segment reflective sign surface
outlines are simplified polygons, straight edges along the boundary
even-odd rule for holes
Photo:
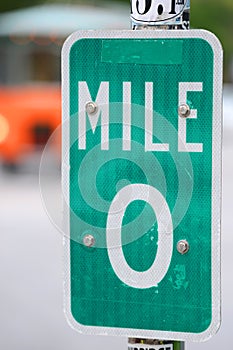
[[[151,32],[144,33],[134,32],[84,32],[76,33],[68,39],[63,50],[63,182],[65,195],[67,228],[69,237],[66,241],[67,260],[66,307],[69,319],[73,326],[83,332],[92,333],[163,338],[203,340],[211,336],[219,327],[220,289],[219,271],[220,229],[221,95],[222,54],[220,44],[212,34],[203,31]]]

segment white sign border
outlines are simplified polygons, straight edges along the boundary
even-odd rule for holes
[[[199,38],[208,42],[212,48],[214,53],[214,66],[213,97],[214,101],[213,110],[212,158],[212,249],[212,321],[207,330],[201,333],[190,333],[167,331],[162,331],[121,328],[86,326],[78,323],[73,317],[71,312],[70,268],[69,210],[64,205],[64,252],[64,305],[66,317],[71,327],[83,334],[151,338],[171,340],[206,341],[214,335],[220,327],[221,319],[220,303],[221,297],[220,287],[221,283],[221,273],[220,269],[221,247],[220,233],[221,219],[222,155],[222,78],[223,74],[222,69],[222,62],[223,58],[222,47],[215,35],[205,30],[168,30],[158,31],[154,30],[140,31],[124,30],[126,31],[101,31],[87,30],[74,32],[65,42],[62,51],[62,121],[63,125],[62,134],[62,183],[63,195],[69,203],[69,155],[67,158],[67,151],[69,148],[69,120],[70,116],[69,107],[69,58],[70,50],[75,42],[84,38],[103,39],[119,38],[126,39],[142,39],[149,38],[153,39],[188,38]]]

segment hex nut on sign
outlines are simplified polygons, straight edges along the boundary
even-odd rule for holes
[[[95,102],[91,101],[89,102],[87,102],[85,107],[86,109],[86,111],[89,115],[94,114],[97,112],[98,108],[97,104]]]
[[[88,234],[84,236],[83,239],[83,244],[87,247],[93,247],[95,244],[95,240],[94,236],[90,235],[92,234]]]
[[[189,116],[191,112],[191,110],[188,104],[181,104],[178,109],[178,113],[180,117],[185,118],[189,117]]]
[[[190,247],[189,243],[185,240],[180,240],[177,244],[177,250],[180,254],[184,255],[185,254],[189,251]]]

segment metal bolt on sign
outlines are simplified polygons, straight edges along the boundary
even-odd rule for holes
[[[191,112],[189,105],[185,104],[181,104],[183,105],[180,105],[178,109],[178,113],[180,117],[185,118],[189,117],[189,116]]]
[[[87,247],[89,248],[94,246],[95,244],[95,240],[94,236],[90,235],[92,234],[88,234],[84,236],[83,239],[83,244]]]
[[[189,243],[185,240],[180,240],[177,244],[177,249],[179,253],[183,255],[187,253],[188,252],[190,248]]]
[[[98,107],[96,103],[91,101],[87,103],[86,106],[86,112],[89,114],[94,114],[98,111]]]

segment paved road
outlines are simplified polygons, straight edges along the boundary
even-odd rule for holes
[[[126,349],[126,339],[122,338],[100,337],[93,337],[81,336],[68,326],[63,313],[63,296],[62,285],[63,257],[62,237],[51,223],[42,205],[39,191],[37,171],[34,171],[30,174],[10,175],[0,173],[0,230],[1,234],[0,255],[0,274],[1,278],[0,297],[0,349],[9,350],[75,350],[79,349],[86,350],[94,349],[109,350]],[[230,346],[232,335],[233,299],[232,259],[233,241],[232,209],[233,187],[233,129],[228,126],[225,130],[223,162],[223,274],[223,323],[218,335],[208,342],[201,344],[187,344],[187,350],[218,350]],[[47,181],[49,190],[54,194],[58,186],[56,170],[49,175],[48,170]],[[52,205],[55,213],[57,207],[57,197],[55,193]],[[56,220],[60,220],[59,216]]]

